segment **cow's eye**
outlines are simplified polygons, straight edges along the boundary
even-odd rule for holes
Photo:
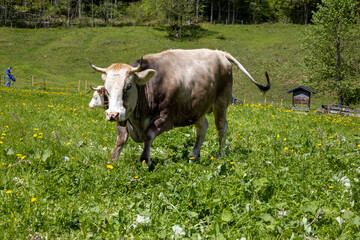
[[[132,85],[131,83],[128,83],[126,87],[126,90],[129,91],[131,89]]]

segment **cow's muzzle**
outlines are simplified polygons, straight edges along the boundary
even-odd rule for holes
[[[120,121],[120,113],[116,112],[108,112],[110,113],[106,113],[106,117],[107,121]]]
[[[118,112],[108,112],[110,113],[106,113],[106,120],[108,121],[115,122],[113,121],[120,122],[127,122],[124,120],[126,120],[124,116],[123,116]]]

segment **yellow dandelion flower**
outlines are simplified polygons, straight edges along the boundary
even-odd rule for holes
[[[331,189],[333,189],[335,187],[333,186],[327,186]]]
[[[35,132],[36,131],[40,130],[38,128],[34,128]]]
[[[168,157],[172,157],[173,156],[170,152],[168,155]]]
[[[360,148],[360,144],[356,146],[358,147],[359,148]]]
[[[5,126],[5,128],[10,128],[7,126]]]
[[[6,133],[3,133],[0,135],[5,136],[6,136]]]
[[[350,208],[345,209],[348,211],[350,211]]]
[[[320,147],[323,145],[320,143],[318,144],[316,145]]]
[[[13,193],[13,191],[11,190],[7,190],[6,193],[9,194]]]
[[[18,139],[21,141],[23,141],[23,138]]]
[[[140,177],[136,175],[136,176],[133,177],[136,179],[138,179]]]
[[[194,157],[190,157],[190,160],[194,160],[196,158]]]
[[[17,218],[14,218],[14,221],[17,221]]]
[[[37,134],[33,134],[33,136],[35,139],[38,135]]]
[[[277,134],[277,138],[280,138],[280,136],[281,135]]]
[[[2,140],[1,142],[0,140],[0,144],[3,144]]]
[[[234,165],[236,163],[234,162],[230,162],[231,165]]]
[[[111,170],[114,168],[112,165],[107,165],[107,168]]]
[[[286,141],[288,139],[284,138],[283,141]]]
[[[36,201],[38,199],[36,198],[31,198],[31,201],[32,203]]]
[[[143,160],[142,163],[146,163],[146,160]]]
[[[288,149],[288,147],[286,147],[283,149],[287,151]]]
[[[71,142],[67,142],[65,145],[67,146],[71,144]]]
[[[214,160],[214,157],[212,155],[210,159],[213,160]]]

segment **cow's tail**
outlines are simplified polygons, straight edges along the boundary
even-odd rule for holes
[[[226,52],[224,52],[225,56],[228,60],[234,64],[249,77],[252,82],[262,91],[265,92],[270,89],[270,83],[268,74],[265,70],[265,75],[267,80],[267,84],[268,85],[264,86],[255,81],[253,78],[247,71],[233,56]]]

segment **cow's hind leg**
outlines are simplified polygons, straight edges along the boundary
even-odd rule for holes
[[[190,157],[199,158],[200,156],[200,150],[206,135],[207,130],[208,126],[208,122],[205,116],[204,116],[200,118],[200,120],[195,124],[196,130],[196,141]]]
[[[214,112],[215,124],[218,132],[219,142],[219,148],[218,157],[226,156],[225,155],[225,151],[224,151],[226,140],[226,134],[228,127],[228,123],[226,119],[226,116],[227,108],[229,104],[231,95],[230,97],[219,100],[215,103]]]

